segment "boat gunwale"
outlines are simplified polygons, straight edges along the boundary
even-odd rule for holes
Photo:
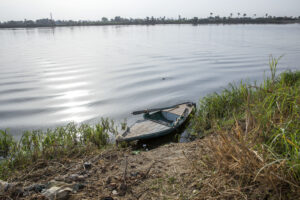
[[[166,135],[174,131],[179,127],[188,119],[190,115],[196,107],[196,104],[192,102],[186,102],[178,104],[177,104],[172,107],[174,107],[179,106],[185,104],[189,105],[189,103],[191,108],[186,115],[184,110],[183,115],[183,117],[179,120],[177,124],[173,126],[168,126],[164,124],[160,123],[159,123],[155,120],[144,118],[145,121],[149,121],[148,120],[161,125],[164,126],[168,127],[168,129],[160,131],[153,133],[149,133],[147,134],[130,137],[127,137],[123,135],[129,132],[127,131],[130,131],[131,127],[133,127],[139,120],[136,122],[126,130],[126,131],[119,135],[122,137],[116,139],[116,140],[121,142],[123,141],[128,142],[136,140],[141,140],[145,139],[154,138]],[[156,112],[160,112],[164,110],[159,110],[161,111],[154,111]]]

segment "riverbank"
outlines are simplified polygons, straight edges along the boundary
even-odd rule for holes
[[[195,157],[196,149],[200,149],[199,145],[208,139],[190,143],[178,143],[165,145],[149,151],[143,150],[134,151],[128,148],[124,149],[120,149],[112,148],[101,151],[97,150],[88,155],[62,159],[55,159],[51,161],[40,161],[34,164],[30,167],[12,175],[8,180],[11,183],[20,183],[25,190],[37,184],[47,187],[50,182],[55,185],[61,187],[68,187],[72,190],[70,193],[71,199],[104,199],[110,197],[114,199],[161,199],[165,198],[172,199],[191,199],[197,196],[199,192],[197,180],[200,177],[191,165],[187,166],[187,162],[192,162]],[[45,195],[32,189],[24,199],[43,199]],[[91,169],[85,169],[83,163],[91,163]],[[16,189],[12,190],[11,197],[13,198],[17,196]],[[83,188],[77,189],[78,185]]]
[[[6,162],[1,163],[0,177],[8,183],[0,183],[5,186],[5,192],[0,190],[0,198],[39,199],[44,199],[54,193],[68,196],[72,199],[223,199],[296,199],[300,197],[300,162],[299,151],[300,141],[299,137],[300,125],[299,119],[300,107],[300,72],[285,72],[276,77],[277,59],[270,58],[270,65],[271,76],[260,85],[242,82],[238,85],[233,85],[220,93],[204,97],[200,102],[198,109],[191,122],[191,130],[196,136],[200,133],[206,135],[203,139],[199,139],[189,143],[171,143],[148,151],[146,148],[134,149],[123,144],[117,147],[108,144],[107,132],[114,132],[115,125],[111,121],[106,120],[94,127],[90,126],[77,127],[73,125],[47,132],[46,135],[39,132],[27,132],[20,142],[14,144],[8,135],[2,131],[1,142],[1,151],[8,158]],[[77,133],[81,133],[79,139]]]

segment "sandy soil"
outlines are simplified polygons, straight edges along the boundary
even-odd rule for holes
[[[46,162],[44,161],[38,162],[32,167],[17,174],[8,181],[12,182],[17,182],[20,186],[24,187],[36,184],[46,184],[54,180],[71,187],[75,184],[84,186],[75,193],[72,193],[70,199],[134,199],[197,199],[198,193],[199,173],[195,168],[193,160],[196,152],[205,152],[205,146],[207,138],[189,143],[173,143],[162,146],[152,150],[133,151],[129,149],[114,149],[102,151],[86,157],[79,156],[73,160],[73,158],[58,162],[50,161]],[[31,192],[25,197],[17,197],[20,199],[46,199],[41,193]],[[91,169],[85,169],[84,165],[85,161],[91,163]]]

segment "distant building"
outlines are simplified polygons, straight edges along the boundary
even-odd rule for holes
[[[54,25],[54,21],[50,19],[46,18],[47,19],[40,19],[36,20],[36,25],[39,26],[49,26]]]

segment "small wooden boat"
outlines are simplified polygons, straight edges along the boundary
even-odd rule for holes
[[[192,112],[195,108],[195,103],[190,102],[186,102],[172,106],[163,108],[150,109],[138,111],[133,112],[132,114],[140,114],[144,113],[144,120],[139,120],[130,127],[128,127],[126,131],[116,137],[117,142],[125,141],[129,142],[130,141],[138,140],[147,139],[158,137],[168,134],[174,131],[182,125],[188,118]]]

